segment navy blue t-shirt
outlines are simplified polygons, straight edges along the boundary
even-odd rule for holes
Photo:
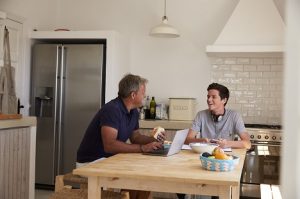
[[[103,157],[109,157],[115,154],[107,153],[104,150],[103,143],[101,135],[101,126],[108,126],[117,129],[118,133],[117,140],[121,141],[126,142],[128,138],[132,135],[133,131],[139,129],[138,117],[139,119],[139,114],[137,109],[132,109],[129,113],[121,98],[117,97],[106,104],[98,111],[89,125],[86,131],[82,141],[77,152],[77,162],[81,163],[90,162]]]

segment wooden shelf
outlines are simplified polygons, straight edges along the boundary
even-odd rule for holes
[[[15,119],[21,119],[22,118],[22,114],[0,114],[0,120]]]

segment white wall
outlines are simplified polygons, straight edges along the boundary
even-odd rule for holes
[[[246,124],[259,124],[282,125],[282,108],[283,86],[283,60],[282,56],[276,57],[249,57],[245,56],[243,57],[211,57],[212,68],[211,69],[212,73],[211,77],[213,82],[218,82],[227,86],[230,91],[230,95],[227,107],[229,107],[238,111],[242,114],[243,119]]]
[[[0,1],[0,9],[3,11],[11,13],[25,18],[27,24],[32,27],[38,27],[43,28],[54,27],[57,10],[56,12],[56,1],[46,0],[47,1],[32,0],[28,0],[24,1],[20,0],[10,0],[8,1]]]
[[[150,28],[160,23],[163,12],[163,0],[91,0],[87,1],[73,0],[56,1],[50,0],[39,1],[37,0],[9,0],[11,1],[0,1],[1,10],[19,15],[27,19],[26,23],[28,27],[35,28],[39,30],[52,30],[58,28],[67,28],[73,30],[116,30],[127,39],[128,47],[126,54],[129,56],[130,72],[144,76],[149,80],[147,93],[152,96],[156,96],[157,101],[167,101],[168,97],[193,97],[197,98],[199,104],[198,109],[206,108],[206,88],[210,81],[210,65],[209,60],[205,52],[205,46],[213,43],[228,18],[232,12],[238,0],[227,1],[211,0],[191,0],[187,1],[177,0],[169,0],[167,6],[167,15],[169,18],[169,23],[176,27],[181,33],[181,37],[173,39],[169,39],[153,38],[148,35]]]
[[[300,198],[300,144],[299,146],[300,138],[300,98],[300,78],[299,80],[300,72],[300,28],[299,24],[300,12],[300,0],[287,0],[287,23],[286,44],[287,54],[285,62],[284,85],[284,111],[283,115],[284,121],[284,137],[281,166],[281,180],[283,195],[283,199]]]

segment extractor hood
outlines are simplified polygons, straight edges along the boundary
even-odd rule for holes
[[[277,8],[272,0],[240,0],[237,5],[222,31],[216,40],[213,45],[206,46],[206,51],[209,56],[227,55],[231,55],[235,53],[240,54],[261,54],[282,55],[284,48],[284,38],[285,26],[281,16],[280,15]]]

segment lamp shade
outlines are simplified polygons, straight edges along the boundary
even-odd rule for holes
[[[178,30],[176,29],[172,26],[168,24],[168,20],[166,16],[164,16],[161,23],[160,24],[156,26],[151,29],[150,34],[152,36],[166,38],[175,38],[180,36]]]
[[[158,25],[152,28],[150,32],[150,36],[158,37],[169,38],[175,38],[180,36],[178,30],[176,29],[172,26],[168,24],[168,19],[166,13],[166,6],[167,8],[166,2],[168,1],[164,0],[164,17],[163,15],[161,24]]]

